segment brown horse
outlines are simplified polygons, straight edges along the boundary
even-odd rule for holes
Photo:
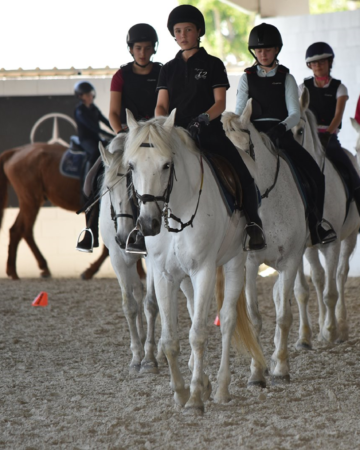
[[[19,279],[16,269],[16,260],[17,250],[20,240],[24,238],[38,262],[42,277],[51,277],[47,262],[41,253],[34,239],[33,232],[34,224],[40,208],[46,200],[66,210],[77,211],[81,208],[81,185],[79,180],[63,176],[59,170],[60,160],[67,148],[57,144],[35,143],[4,151],[0,156],[0,228],[4,210],[7,204],[7,184],[11,184],[17,195],[19,203],[19,213],[13,225],[10,229],[10,241],[6,272],[8,276],[15,280]],[[108,249],[104,246],[101,256],[80,276],[84,279],[90,279],[98,270],[108,255]]]

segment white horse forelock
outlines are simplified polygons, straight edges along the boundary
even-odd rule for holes
[[[149,147],[142,147],[141,144],[147,143],[152,144],[151,151],[161,156],[172,160],[178,151],[184,151],[184,147],[194,153],[199,152],[193,140],[185,129],[178,127],[172,127],[164,126],[167,117],[157,117],[145,122],[138,123],[138,127],[129,132],[126,139],[123,157],[123,165],[126,167],[131,159],[135,156],[144,155],[149,151]]]

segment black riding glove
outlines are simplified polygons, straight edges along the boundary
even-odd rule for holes
[[[318,134],[322,145],[324,147],[325,151],[327,147],[330,139],[331,138],[331,134],[328,132],[322,132]]]
[[[196,141],[203,130],[208,126],[210,122],[209,115],[204,113],[205,114],[201,114],[196,118],[194,119],[188,124],[187,129],[189,132],[192,138]]]
[[[285,125],[283,123],[279,123],[274,127],[270,129],[267,133],[267,135],[275,145],[276,146],[278,145],[277,142],[280,139],[284,136],[287,130]]]

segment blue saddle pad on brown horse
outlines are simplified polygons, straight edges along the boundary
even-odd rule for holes
[[[60,173],[64,176],[76,179],[82,179],[87,159],[87,155],[85,151],[81,148],[77,136],[72,136],[70,142],[70,148],[65,151],[60,162]]]

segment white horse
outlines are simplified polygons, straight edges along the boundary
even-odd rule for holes
[[[288,343],[288,338],[292,320],[292,315],[290,301],[298,268],[304,251],[308,235],[308,231],[304,206],[289,166],[284,160],[279,157],[268,137],[259,133],[250,121],[252,109],[250,99],[241,116],[228,112],[223,115],[222,120],[224,129],[227,135],[238,148],[245,150],[254,145],[255,161],[258,176],[256,181],[263,198],[259,211],[264,227],[267,243],[267,248],[260,251],[249,252],[246,264],[246,295],[251,318],[259,338],[262,326],[262,321],[258,306],[256,286],[256,281],[259,265],[264,263],[274,268],[280,273],[274,288],[273,295],[276,311],[275,350],[271,359],[271,372],[273,384],[289,382],[290,378]],[[253,367],[252,378],[260,383],[264,381],[264,375]],[[296,346],[301,346],[302,342],[298,342]]]
[[[148,326],[145,353],[144,349],[145,335],[143,324],[143,301],[144,293],[142,283],[137,271],[137,263],[139,255],[129,254],[125,252],[126,239],[134,226],[134,216],[130,205],[126,183],[126,170],[122,167],[123,145],[124,135],[120,135],[112,141],[109,152],[100,144],[100,151],[105,168],[105,172],[103,180],[100,216],[100,229],[104,243],[109,250],[111,263],[121,288],[123,309],[129,326],[131,343],[132,359],[130,366],[130,371],[135,373],[139,371],[157,373],[157,363],[154,353],[156,348],[155,343],[155,322],[158,311],[151,270],[147,270],[147,292],[145,300],[145,312]]]
[[[210,395],[211,385],[204,371],[204,358],[210,303],[214,296],[216,265],[224,265],[226,284],[224,302],[220,312],[223,351],[218,376],[218,389],[214,399],[219,402],[229,402],[230,369],[229,364],[231,338],[240,336],[250,351],[256,364],[263,370],[265,363],[261,350],[252,332],[251,325],[246,313],[246,302],[243,294],[245,254],[242,249],[243,232],[246,220],[237,212],[230,218],[227,213],[218,186],[207,163],[203,160],[193,141],[185,130],[174,127],[175,109],[168,118],[152,119],[143,123],[137,123],[132,114],[128,111],[129,132],[125,146],[124,163],[131,170],[134,192],[138,199],[140,211],[138,223],[146,239],[148,254],[147,260],[152,267],[156,293],[160,311],[162,328],[161,343],[169,365],[175,402],[196,413],[204,411],[204,402]],[[194,294],[190,340],[192,351],[192,376],[190,390],[185,385],[177,360],[180,348],[177,330],[177,296],[181,282],[187,278],[191,278]],[[182,232],[174,232],[175,227]]]
[[[346,196],[343,184],[336,170],[330,161],[326,159],[318,136],[316,118],[309,109],[309,91],[305,88],[300,99],[301,111],[301,118],[299,124],[293,129],[294,137],[317,161],[320,167],[324,167],[325,185],[324,217],[329,220],[337,234],[338,240],[328,245],[317,245],[307,249],[305,255],[311,266],[311,275],[317,294],[319,309],[319,339],[331,342],[348,340],[348,329],[344,293],[349,267],[349,259],[355,247],[358,232],[360,225],[360,218],[355,202],[352,202],[345,222],[346,206]],[[307,285],[302,262],[300,266],[295,286],[295,295],[299,306],[300,318],[299,339],[304,343],[304,347],[312,348],[312,336],[311,325],[308,313],[309,290]],[[319,250],[324,256],[325,272],[320,262]],[[349,157],[357,169],[356,158],[348,152]],[[321,159],[317,158],[320,151],[324,154]]]

